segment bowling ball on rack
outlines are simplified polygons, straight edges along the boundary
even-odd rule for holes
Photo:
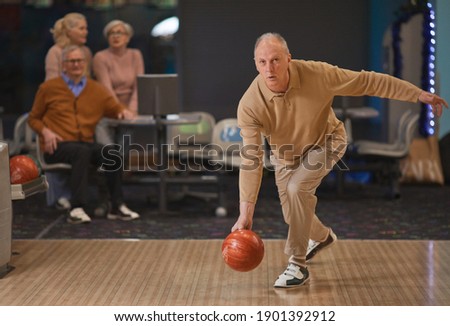
[[[10,180],[11,184],[22,184],[33,180],[40,176],[40,169],[38,165],[35,160],[31,157],[27,155],[17,155],[10,158]]]
[[[25,155],[31,158],[35,163],[38,169],[39,176],[42,175],[42,169],[40,161],[34,156],[32,155]]]
[[[237,230],[229,234],[223,242],[222,245],[222,253],[225,263],[231,268],[237,271],[244,272],[250,271],[256,268],[261,262],[264,256],[264,245],[262,240],[257,234],[250,230],[241,229],[243,230]]]

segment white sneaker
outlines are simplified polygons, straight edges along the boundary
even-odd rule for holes
[[[118,220],[128,221],[136,219],[140,217],[138,213],[131,210],[124,204],[121,204],[116,210],[112,210],[107,214],[107,218],[111,220],[115,220],[120,219]]]
[[[89,223],[91,222],[91,218],[86,213],[83,208],[77,207],[79,208],[75,208],[70,211],[67,220],[68,223],[73,224]]]
[[[313,239],[309,239],[307,251],[307,255],[313,250],[320,244],[320,242],[312,240]]]
[[[71,204],[69,200],[65,197],[60,197],[55,204],[55,207],[59,210],[70,210],[71,208]]]
[[[281,274],[279,276],[275,282],[274,287],[279,288],[287,288],[298,287],[306,283],[309,279],[309,273],[306,267],[301,267],[291,263],[289,263],[285,271]]]
[[[326,240],[322,242],[315,241],[313,240],[309,240],[308,248],[307,250],[306,261],[310,261],[315,255],[324,249],[329,248],[337,241],[337,237],[334,233],[330,227],[330,232]]]

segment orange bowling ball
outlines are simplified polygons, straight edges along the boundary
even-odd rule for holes
[[[261,262],[264,256],[264,245],[262,240],[257,234],[250,230],[243,230],[237,230],[229,234],[223,242],[222,245],[222,253],[225,263],[231,268],[237,271],[244,272],[250,271],[256,268]]]
[[[10,180],[11,184],[22,184],[33,180],[37,178],[40,174],[39,169],[34,159],[26,155],[17,155],[10,158]]]

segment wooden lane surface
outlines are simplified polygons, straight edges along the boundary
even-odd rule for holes
[[[336,245],[317,256],[309,265],[311,280],[308,285],[295,289],[273,289],[273,282],[286,266],[286,258],[283,252],[284,240],[264,240],[266,251],[263,261],[255,270],[245,273],[235,272],[224,264],[221,255],[221,240],[14,240],[11,264],[16,268],[0,280],[0,305],[119,305],[171,306],[212,305],[258,305],[265,306],[340,305],[450,305],[450,241],[394,240],[339,240]]]

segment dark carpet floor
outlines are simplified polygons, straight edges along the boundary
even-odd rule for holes
[[[215,238],[222,239],[227,236],[238,215],[237,175],[226,177],[228,217],[217,217],[213,214],[217,204],[216,200],[206,201],[190,197],[179,198],[170,201],[169,208],[173,213],[165,215],[158,214],[157,190],[155,185],[143,184],[128,184],[124,186],[125,200],[130,207],[141,213],[141,218],[130,222],[118,221],[110,221],[105,218],[94,218],[91,224],[71,225],[65,221],[65,213],[45,205],[45,194],[39,194],[26,199],[13,202],[13,239],[179,239],[204,239]],[[337,196],[333,182],[325,181],[318,190],[318,199],[317,214],[325,224],[331,226],[340,239],[417,239],[450,240],[450,186],[402,184],[400,200],[389,200],[383,197],[383,188],[375,184],[362,184],[347,183],[343,195]],[[254,229],[262,238],[282,239],[286,237],[287,229],[282,217],[272,174],[268,174],[263,180],[254,221]],[[97,203],[94,189],[88,212],[91,213]],[[177,187],[172,187],[169,192],[170,196],[177,193]]]

